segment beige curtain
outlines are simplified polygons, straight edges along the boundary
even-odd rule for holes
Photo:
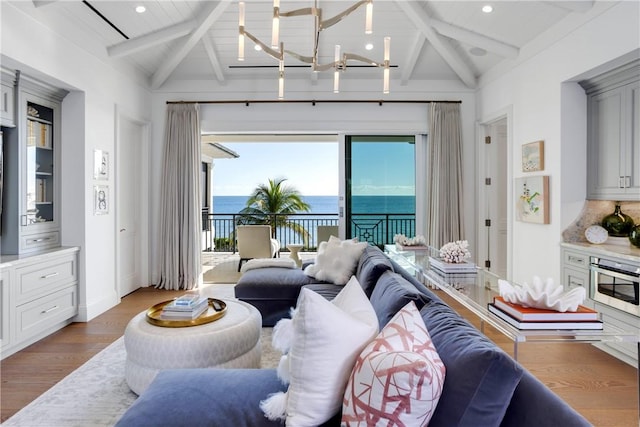
[[[459,103],[439,103],[435,102],[430,104],[429,121],[427,171],[427,213],[426,217],[427,239],[429,245],[438,248],[451,241],[464,239],[463,209],[462,202],[463,191],[462,186],[462,144]]]
[[[201,269],[201,226],[200,175],[201,153],[199,110],[197,104],[168,104],[165,131],[165,143],[163,155],[160,209],[159,252],[160,281],[155,287],[168,290],[189,289],[197,288]]]

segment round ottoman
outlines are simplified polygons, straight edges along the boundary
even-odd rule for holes
[[[225,300],[228,309],[224,317],[210,323],[198,326],[175,328],[154,326],[146,321],[146,310],[135,316],[127,325],[124,335],[124,341],[126,352],[125,379],[130,389],[138,395],[145,390],[160,370],[182,368],[259,368],[261,355],[260,340],[262,319],[259,311],[250,304],[234,300]]]

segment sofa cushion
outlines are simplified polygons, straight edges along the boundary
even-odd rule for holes
[[[359,260],[356,272],[356,277],[365,291],[367,296],[371,296],[371,295],[376,284],[381,275],[386,271],[393,271],[392,265],[388,257],[377,247],[370,245],[366,247]]]
[[[268,420],[259,408],[259,403],[265,396],[285,389],[273,370],[243,369],[179,369],[161,371],[146,390],[123,415],[116,425],[117,427],[198,426],[270,427],[281,426],[281,423]]]
[[[441,394],[445,377],[445,367],[435,349],[425,325],[414,303],[410,302],[397,313],[374,340],[358,356],[345,392],[342,419],[343,425],[350,426],[378,425],[411,426],[427,425],[434,412]]]
[[[413,285],[396,273],[392,271],[386,271],[380,277],[377,284],[373,290],[370,300],[378,318],[380,330],[382,329],[397,312],[409,302],[413,301],[419,310],[429,301],[428,297],[420,293]]]
[[[508,355],[445,304],[438,301],[431,301],[422,308],[421,313],[434,344],[447,370],[443,392],[433,417],[429,425],[433,427],[466,426],[481,426],[488,427],[500,425],[516,388],[523,374],[523,368]]]

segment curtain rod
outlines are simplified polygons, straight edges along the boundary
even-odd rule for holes
[[[463,103],[459,100],[455,101],[451,100],[222,100],[218,101],[166,101],[166,104],[244,104],[248,106],[253,103],[255,104],[268,103],[309,103],[314,106],[320,103],[376,103],[381,106],[386,103],[390,104],[393,103],[418,103],[431,103],[435,102],[442,103]]]

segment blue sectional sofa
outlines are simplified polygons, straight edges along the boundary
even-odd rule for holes
[[[412,277],[375,247],[368,247],[360,259],[356,275],[375,309],[381,328],[403,307],[410,301],[414,301],[418,307],[440,357],[446,366],[446,375],[442,395],[429,425],[439,427],[467,426],[472,427],[509,426],[520,427],[561,426],[566,427],[591,425],[586,420],[531,374],[454,311],[434,293]],[[184,369],[161,371],[150,386],[124,414],[116,426],[231,426],[235,427],[278,426],[284,425],[265,418],[258,404],[269,395],[287,389],[277,377],[276,369]],[[338,413],[323,426],[340,426],[340,413]],[[328,298],[335,289],[321,285]]]

